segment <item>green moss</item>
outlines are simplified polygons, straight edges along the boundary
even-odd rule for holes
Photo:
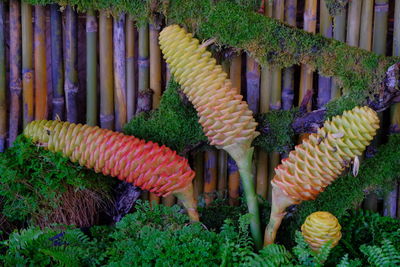
[[[202,142],[206,142],[207,139],[202,130],[201,126],[198,122],[197,114],[192,105],[185,105],[182,101],[178,92],[179,88],[179,85],[171,79],[165,92],[164,92],[158,109],[147,113],[142,113],[134,118],[125,126],[124,131],[126,134],[133,135],[139,138],[165,145],[174,150],[181,152],[188,146],[192,146]]]
[[[291,126],[291,124],[298,110],[294,108],[294,110],[285,111],[283,110],[271,111],[265,114],[260,114],[257,118],[259,125],[257,130],[262,134],[254,140],[253,145],[260,147],[265,151],[270,152],[276,151],[277,152],[284,152],[289,150],[293,146],[293,142],[294,132]]]
[[[345,8],[348,2],[348,0],[325,0],[325,3],[328,9],[331,16],[334,16],[342,12]]]
[[[348,210],[353,208],[363,200],[366,192],[380,188],[382,194],[391,190],[394,182],[399,179],[400,167],[400,134],[390,136],[388,143],[380,147],[378,152],[374,157],[366,159],[361,166],[357,178],[350,174],[345,175],[338,179],[323,192],[319,196],[316,200],[304,202],[299,206],[295,215],[295,219],[292,223],[292,231],[298,229],[308,215],[316,211],[329,211],[339,219],[346,214]]]

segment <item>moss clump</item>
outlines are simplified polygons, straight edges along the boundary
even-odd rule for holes
[[[294,132],[291,125],[295,116],[299,109],[294,109],[288,111],[280,110],[276,110],[263,114],[257,115],[257,121],[259,124],[257,130],[262,134],[254,140],[253,145],[260,147],[267,152],[284,152],[289,150],[293,146],[293,142]]]
[[[148,112],[141,113],[124,126],[124,133],[140,138],[168,146],[168,147],[181,153],[188,147],[196,145],[201,142],[206,142],[207,139],[202,130],[201,126],[198,122],[197,113],[191,104],[185,105],[182,100],[178,92],[180,85],[171,79],[161,99],[159,109]]]
[[[334,16],[340,14],[345,8],[348,2],[348,0],[325,0],[325,3],[328,9],[331,16]]]
[[[366,159],[361,166],[357,177],[348,174],[338,179],[323,192],[319,196],[316,200],[304,202],[298,207],[298,211],[295,214],[295,219],[292,224],[292,230],[297,229],[308,215],[316,211],[329,211],[339,219],[348,211],[363,200],[366,192],[379,188],[384,193],[391,190],[395,181],[399,179],[400,167],[400,133],[390,136],[388,143],[380,147],[378,152],[374,157]]]

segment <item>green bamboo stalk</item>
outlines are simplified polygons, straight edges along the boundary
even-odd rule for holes
[[[136,114],[137,114],[143,111],[149,111],[152,107],[152,93],[150,89],[150,80],[149,73],[150,75],[149,62],[149,28],[148,24],[144,24],[138,27],[139,34],[138,55],[138,92],[137,107]]]
[[[349,2],[348,17],[347,26],[348,24],[346,42],[351,46],[359,47],[360,31],[361,10],[362,4],[362,0],[353,0]]]
[[[284,110],[288,110],[292,108],[294,99],[294,67],[291,67],[284,69],[283,77],[282,100],[282,107]],[[286,23],[296,28],[297,0],[287,0],[286,3],[285,19]]]
[[[362,48],[366,50],[371,51],[372,45],[372,30],[373,18],[374,0],[363,0],[361,17],[360,36],[360,41],[359,45],[361,49]]]
[[[64,79],[63,56],[63,49],[62,26],[62,18],[58,3],[51,5],[50,23],[51,37],[51,56],[52,78],[53,97],[52,116],[53,120],[58,118],[64,121],[65,117],[65,111],[64,88]]]
[[[117,131],[121,131],[126,122],[127,118],[126,116],[127,112],[126,107],[126,68],[125,59],[126,55],[125,48],[125,14],[120,14],[114,18],[114,32],[113,36],[114,58],[114,93],[115,115],[115,128]]]
[[[34,87],[33,54],[33,36],[32,13],[32,6],[26,3],[21,3],[21,15],[22,37],[22,68],[23,80],[22,84],[23,88],[23,128],[30,122],[34,120]]]
[[[22,90],[21,71],[21,32],[20,9],[20,4],[18,0],[10,0],[9,5],[9,16],[10,38],[10,80],[9,84],[10,90],[10,104],[9,127],[9,136],[8,143],[10,147],[19,133],[19,126],[21,119],[21,94]]]
[[[333,38],[339,41],[344,42],[346,41],[346,24],[347,10],[348,9],[344,8],[339,10],[341,11],[334,16],[333,21],[333,25],[334,23],[333,30]],[[341,93],[340,89],[338,85],[335,77],[333,77],[332,80],[331,95],[331,99],[334,99],[340,97]]]
[[[4,152],[5,148],[5,141],[7,133],[7,100],[6,93],[7,95],[6,89],[7,91],[6,84],[6,73],[5,50],[5,38],[4,34],[5,26],[5,16],[4,3],[2,0],[0,3],[0,152]]]
[[[374,19],[373,40],[373,46],[372,51],[378,54],[386,55],[387,36],[388,26],[388,17],[389,5],[388,0],[376,0],[375,3]],[[399,18],[395,18],[395,20]]]
[[[77,16],[71,6],[67,6],[65,12],[65,27],[64,31],[65,35],[64,42],[65,40],[65,82],[64,87],[66,99],[66,117],[69,122],[76,123],[78,118],[77,98],[78,88],[77,56]]]
[[[133,117],[135,113],[136,107],[136,100],[135,71],[135,33],[135,29],[134,22],[131,16],[126,21],[126,51],[127,85],[127,120],[130,121]]]
[[[114,89],[113,64],[113,59],[112,26],[112,20],[107,12],[108,11],[101,10],[99,16],[99,31],[99,45],[100,55],[99,59],[100,65],[100,126],[103,128],[110,129],[110,130],[114,129]]]
[[[98,125],[98,109],[97,86],[97,43],[98,27],[96,15],[94,9],[89,9],[86,14],[86,79],[86,88],[87,92],[86,105],[86,123],[91,126],[95,126]]]
[[[318,84],[318,90],[317,107],[320,108],[330,101],[331,95],[331,78],[319,75]],[[320,28],[319,30],[320,34],[328,38],[332,38],[333,33],[332,32],[332,18],[329,13],[328,9],[326,5],[325,0],[322,0],[320,4]]]

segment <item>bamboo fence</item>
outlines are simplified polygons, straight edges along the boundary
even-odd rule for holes
[[[85,13],[79,13],[69,5],[62,10],[56,5],[34,6],[14,0],[0,2],[0,151],[11,145],[24,126],[34,119],[60,119],[100,126],[104,128],[121,131],[125,123],[141,112],[157,108],[169,77],[168,67],[163,60],[158,45],[158,36],[164,22],[155,20],[150,24],[142,23],[136,24],[130,16],[124,13],[112,14],[107,10],[89,10]],[[325,5],[325,0],[266,0],[259,12],[296,27],[372,51],[378,54],[400,56],[400,0],[351,0],[347,6],[331,16]],[[308,89],[313,92],[313,103],[308,105],[308,109],[321,107],[330,100],[341,95],[340,86],[334,79],[321,76],[306,65],[296,66],[280,69],[275,66],[262,66],[250,56],[227,49],[226,53],[215,53],[237,91],[244,95],[254,113],[265,113],[272,110],[288,110],[299,105]],[[240,203],[241,187],[237,166],[225,152],[211,148],[205,151],[189,155],[192,166],[196,172],[194,183],[195,196],[201,205],[209,205],[217,198],[224,197],[232,206]],[[257,150],[254,164],[256,191],[261,197],[269,199],[270,191],[269,182],[274,174],[274,169],[284,155]],[[393,191],[383,198],[375,196],[367,201],[367,206],[393,217],[400,217],[399,184]],[[400,132],[400,105],[395,105],[390,112],[381,115],[384,120],[391,121],[390,132]],[[161,199],[150,193],[142,198],[171,205],[177,202],[173,197]],[[78,38],[78,28],[86,29],[85,38]],[[380,132],[383,137],[390,130],[386,127]],[[86,110],[86,116],[79,115],[77,110]],[[84,75],[78,74],[78,69],[84,69]],[[85,54],[85,61],[77,57]],[[77,96],[86,95],[84,101]]]

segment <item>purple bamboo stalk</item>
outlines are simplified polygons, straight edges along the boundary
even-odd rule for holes
[[[10,91],[10,100],[9,133],[9,138],[8,142],[9,146],[13,143],[17,136],[18,135],[19,127],[21,120],[21,95],[22,91],[21,68],[22,67],[21,63],[21,32],[20,9],[20,4],[18,0],[10,0],[9,4],[10,12],[9,26],[10,28],[10,85],[9,83]]]
[[[77,15],[73,10],[71,6],[67,6],[65,12],[66,16],[65,21],[65,39],[64,37],[65,45],[65,82],[64,87],[66,98],[66,117],[69,122],[77,123],[78,117],[78,108],[77,104],[78,84],[77,59]]]
[[[6,91],[6,73],[5,50],[5,38],[4,33],[5,27],[5,16],[4,3],[2,0],[0,3],[0,152],[4,152],[5,146],[5,140],[7,132],[7,112],[6,108],[7,104]]]
[[[260,86],[260,71],[259,66],[255,59],[250,57],[251,56],[247,56],[246,82],[247,88],[246,87],[247,95],[247,102],[250,110],[252,110],[254,114],[257,114],[259,111]]]

